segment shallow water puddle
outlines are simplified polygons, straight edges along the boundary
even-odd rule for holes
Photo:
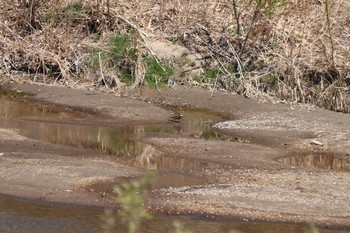
[[[23,135],[31,138],[52,143],[95,149],[104,151],[108,158],[117,159],[129,165],[160,171],[154,188],[173,187],[188,185],[200,185],[208,182],[190,175],[175,172],[178,170],[221,168],[225,167],[225,165],[200,161],[195,161],[183,158],[168,157],[152,146],[135,141],[134,137],[149,133],[173,133],[196,137],[223,139],[211,131],[211,125],[215,122],[223,119],[218,115],[197,111],[181,112],[184,116],[180,123],[161,125],[150,125],[126,127],[108,127],[67,122],[72,119],[80,119],[80,123],[87,120],[84,115],[73,111],[64,111],[64,109],[46,107],[29,102],[17,101],[10,97],[17,93],[10,93],[4,97],[0,97],[0,128],[6,128],[15,129]],[[71,233],[96,233],[103,232],[101,218],[104,214],[102,210],[86,208],[71,208],[59,206],[51,206],[24,202],[0,197],[0,232],[9,233],[23,232],[28,233],[48,233],[52,232]],[[144,223],[141,228],[141,233],[162,232],[173,232],[172,226],[173,220],[179,220],[194,232],[208,233],[213,232],[229,232],[234,229],[245,233],[290,232],[308,232],[305,226],[283,224],[249,223],[230,221],[216,221],[212,219],[194,219],[189,217],[157,216],[151,220]],[[117,220],[117,232],[127,232],[126,228]],[[112,184],[100,184],[102,187],[90,187],[108,191]],[[331,233],[336,231],[320,230],[321,233]],[[229,137],[222,140],[231,140]]]
[[[103,227],[105,223],[101,220],[104,215],[104,211],[99,209],[81,208],[73,208],[61,206],[51,206],[18,201],[5,198],[0,196],[0,233],[58,233],[100,233],[104,232]],[[201,218],[166,216],[154,216],[151,220],[142,223],[139,233],[174,232],[173,225],[173,221],[179,221],[185,224],[186,228],[191,229],[193,233],[227,233],[233,230],[244,233],[279,233],[292,232],[305,233],[309,232],[305,226],[286,224],[256,223],[248,223],[229,220],[218,221],[211,218],[207,219]],[[127,232],[126,226],[116,219],[116,223],[115,232]],[[346,233],[346,231],[336,231],[320,229],[319,233]]]
[[[208,182],[203,179],[186,174],[170,172],[156,172],[152,184],[150,185],[150,189],[157,189],[168,188],[173,187],[171,188],[180,187],[194,185],[202,185]],[[108,195],[115,196],[114,189],[116,185],[122,184],[125,182],[130,182],[133,178],[119,178],[112,181],[101,183],[97,183],[84,187],[84,189],[90,192],[95,192],[104,193]]]
[[[77,119],[81,119],[86,115],[79,112],[69,111],[69,109],[43,105],[32,102],[24,98],[26,95],[22,93],[13,91],[5,91],[0,89],[0,118],[15,119],[25,118],[28,119],[38,119],[42,120],[47,119],[64,120],[68,120],[72,118]]]
[[[170,125],[156,126],[139,126],[114,128],[101,126],[83,125],[78,125],[55,123],[4,119],[3,119],[0,122],[0,128],[5,128],[16,129],[22,135],[34,139],[51,143],[91,149],[99,150],[104,152],[108,158],[116,160],[125,164],[141,168],[156,170],[183,170],[198,169],[221,168],[227,167],[227,165],[218,163],[214,163],[184,158],[169,157],[151,145],[135,141],[134,137],[153,132],[162,132],[167,133],[171,132],[178,133]]]
[[[327,170],[342,171],[350,171],[350,161],[344,159],[338,158],[332,155],[322,154],[318,154],[320,155],[301,155],[286,157],[278,159],[278,161],[287,164],[294,166],[302,167],[307,168],[311,168]]]
[[[104,152],[108,158],[117,160],[125,164],[141,168],[156,170],[183,170],[200,169],[223,168],[228,166],[224,164],[207,162],[184,158],[168,157],[163,153],[152,146],[134,140],[135,137],[141,137],[148,133],[164,133],[179,134],[196,137],[215,137],[216,134],[211,131],[211,126],[224,118],[214,114],[196,110],[180,111],[183,117],[179,123],[155,125],[120,126],[116,127],[81,124],[89,120],[84,118],[83,114],[72,112],[65,112],[64,109],[52,109],[35,104],[18,101],[6,98],[0,98],[0,104],[2,107],[0,111],[0,128],[16,129],[20,134],[29,138],[56,144],[99,150]],[[79,119],[79,124],[71,122],[65,123],[64,119],[75,120]]]

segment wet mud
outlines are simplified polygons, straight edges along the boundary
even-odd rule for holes
[[[211,215],[263,221],[304,222],[311,219],[324,226],[349,226],[350,213],[349,198],[349,161],[345,151],[335,149],[336,139],[346,145],[347,128],[337,126],[347,125],[347,117],[317,110],[318,115],[303,107],[294,107],[259,104],[230,95],[214,95],[214,99],[208,100],[208,93],[194,91],[190,97],[188,92],[178,91],[162,92],[155,95],[151,92],[137,97],[127,99],[98,93],[49,87],[14,86],[10,87],[35,94],[36,103],[31,98],[10,94],[3,100],[0,115],[1,141],[1,157],[5,166],[19,170],[26,168],[29,173],[33,164],[44,172],[35,174],[38,183],[42,176],[54,176],[58,174],[75,174],[75,177],[58,177],[54,183],[55,189],[49,190],[52,183],[43,188],[32,184],[28,175],[28,181],[2,171],[1,178],[6,181],[1,190],[13,190],[4,194],[18,195],[18,189],[28,182],[28,188],[23,196],[37,200],[64,202],[69,198],[71,204],[103,206],[112,205],[114,200],[111,185],[141,175],[148,169],[157,171],[158,177],[148,205],[151,211],[172,214]],[[96,100],[108,97],[108,105],[100,106]],[[310,143],[315,137],[323,142],[322,146]],[[171,120],[175,111],[182,116],[178,121]],[[329,137],[342,131],[343,137]],[[327,117],[333,117],[333,124],[327,121]],[[22,107],[15,110],[13,102]],[[167,107],[165,109],[157,107],[151,103]],[[89,166],[97,168],[88,172]],[[329,132],[328,137],[323,136],[325,131]],[[119,167],[117,171],[111,172],[114,167]],[[76,96],[82,96],[79,103]],[[83,169],[74,173],[77,167]],[[323,126],[318,126],[314,119]],[[71,166],[63,166],[64,162]],[[82,165],[76,165],[83,160]],[[206,108],[201,111],[195,109]]]

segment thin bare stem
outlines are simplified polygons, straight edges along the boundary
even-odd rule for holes
[[[232,4],[234,13],[234,17],[236,21],[236,32],[238,36],[241,36],[240,18],[240,15],[238,11],[238,8],[236,0],[232,0]]]
[[[325,0],[325,8],[326,18],[327,28],[328,36],[330,41],[331,49],[331,64],[334,69],[335,66],[334,51],[334,49],[335,51],[333,38],[332,34],[331,29],[331,24],[329,4],[329,0]]]

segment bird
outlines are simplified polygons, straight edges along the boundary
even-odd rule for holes
[[[179,123],[182,118],[183,118],[183,114],[181,113],[175,112],[169,119],[169,121],[177,123]]]

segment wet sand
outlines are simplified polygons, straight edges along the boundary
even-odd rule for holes
[[[325,226],[350,226],[350,180],[348,167],[350,143],[350,119],[348,115],[326,111],[308,106],[265,103],[258,103],[237,95],[217,92],[210,98],[211,93],[203,90],[187,90],[183,89],[154,91],[155,90],[143,90],[141,95],[130,97],[120,97],[95,91],[77,90],[55,87],[20,85],[14,85],[9,88],[34,94],[33,99],[50,106],[63,106],[70,111],[83,112],[86,123],[120,124],[118,125],[141,123],[146,124],[167,122],[172,113],[159,106],[168,106],[186,108],[202,108],[223,114],[229,121],[215,125],[218,132],[241,139],[241,142],[223,141],[198,138],[194,135],[183,135],[147,134],[137,140],[151,145],[170,157],[181,158],[196,161],[222,163],[230,168],[189,168],[186,172],[197,177],[205,177],[211,179],[211,184],[154,190],[148,205],[151,211],[166,213],[188,213],[202,215],[208,214],[258,220],[284,222],[304,222],[310,219]],[[0,174],[1,182],[1,193],[35,200],[61,203],[104,206],[113,204],[113,200],[97,190],[90,192],[88,188],[91,183],[105,182],[121,177],[140,176],[144,171],[102,159],[98,151],[49,144],[22,137],[12,131],[0,130],[1,145],[0,158],[3,169]],[[301,157],[330,153],[336,160],[330,161],[345,169],[331,170],[326,167],[322,169],[306,165],[314,159],[305,160],[305,166],[296,166],[295,164],[281,163],[281,158],[297,155]],[[78,156],[67,156],[72,153]],[[56,121],[69,120],[69,118]]]

